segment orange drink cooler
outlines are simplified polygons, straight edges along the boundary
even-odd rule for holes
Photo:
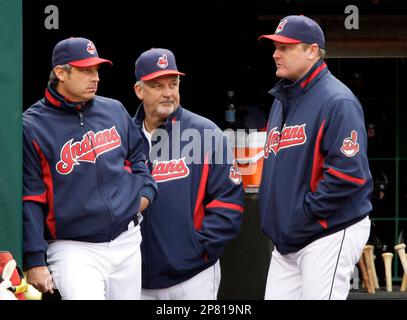
[[[237,136],[235,148],[235,158],[240,172],[242,176],[244,189],[257,189],[260,185],[263,165],[264,157],[264,146],[266,139],[267,132],[256,132],[258,131],[247,134],[238,134]]]

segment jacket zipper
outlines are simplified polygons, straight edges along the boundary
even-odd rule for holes
[[[102,179],[101,168],[99,162],[100,161],[96,161],[96,157],[97,155],[93,145],[93,143],[89,136],[88,131],[84,123],[84,119],[83,115],[81,111],[77,110],[77,113],[79,117],[80,125],[84,133],[86,134],[89,141],[91,145],[95,158],[95,163],[97,168],[97,172],[98,188],[102,201],[104,202],[108,210],[110,218],[112,225],[114,221],[112,213],[112,210],[110,206],[106,196],[102,189],[101,184],[102,186],[101,179]],[[109,239],[112,240],[110,235],[109,233]]]
[[[143,214],[146,220],[145,238],[142,240],[146,242],[145,243],[146,250],[145,250],[147,269],[148,270],[147,275],[148,283],[147,288],[150,288],[152,280],[150,279],[152,278],[151,273],[151,260],[149,252],[149,245],[150,225],[150,218],[149,220],[150,215],[148,214],[149,208],[147,208],[144,212]],[[148,146],[148,156],[150,152],[150,144],[151,142],[151,146],[153,142],[148,139],[144,133],[142,129],[141,128],[140,133],[142,136],[142,138],[146,140]],[[144,124],[142,124],[141,127],[142,128]],[[150,161],[149,158],[148,161]]]

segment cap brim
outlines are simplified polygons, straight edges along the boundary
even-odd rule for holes
[[[69,65],[76,67],[89,67],[97,65],[104,63],[108,63],[110,66],[114,64],[111,61],[97,57],[92,57],[94,58],[89,58],[75,61],[71,62],[69,62]]]
[[[175,70],[161,70],[163,71],[158,71],[147,75],[141,78],[142,81],[150,80],[161,76],[168,75],[186,75],[183,73],[179,72]]]
[[[279,35],[273,34],[269,35],[264,35],[260,36],[258,40],[261,40],[262,38],[266,38],[276,42],[282,43],[295,44],[301,43],[302,41],[295,39]]]

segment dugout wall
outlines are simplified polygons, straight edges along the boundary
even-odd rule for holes
[[[22,262],[22,205],[21,201],[22,195],[22,126],[21,122],[22,108],[22,0],[17,0],[11,1],[0,1],[0,94],[1,101],[0,124],[0,251],[10,251],[20,266]]]

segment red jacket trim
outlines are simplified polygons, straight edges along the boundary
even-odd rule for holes
[[[326,171],[329,173],[341,179],[352,182],[357,184],[362,185],[364,184],[366,180],[364,179],[353,177],[351,176],[338,171],[332,168],[330,168]]]
[[[200,230],[201,229],[205,211],[203,202],[205,197],[206,189],[207,182],[209,173],[209,168],[208,161],[209,157],[210,156],[206,155],[202,171],[201,179],[199,185],[198,193],[196,201],[193,219],[194,221],[194,226],[196,230]]]
[[[213,201],[209,203],[206,207],[207,209],[216,208],[224,208],[233,210],[243,213],[244,209],[242,206],[231,203],[229,203],[217,200],[213,200]]]
[[[38,144],[33,140],[34,146],[40,158],[41,162],[42,171],[43,177],[43,181],[47,189],[46,193],[48,206],[49,210],[46,220],[46,224],[51,235],[55,240],[56,238],[55,213],[54,210],[54,202],[53,185],[51,171],[47,160],[45,156],[41,150]]]

